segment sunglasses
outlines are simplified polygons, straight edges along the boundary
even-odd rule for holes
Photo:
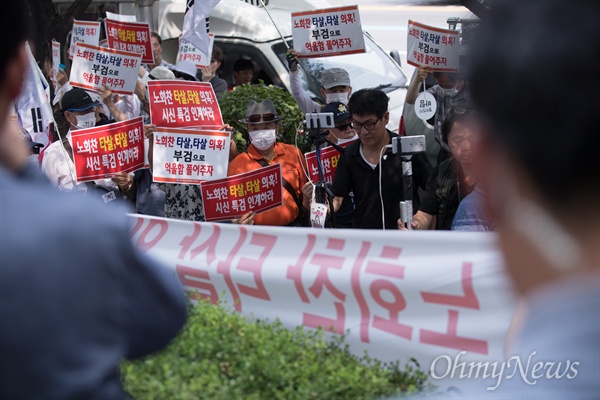
[[[247,122],[252,123],[257,123],[261,122],[261,118],[262,118],[262,122],[271,122],[275,121],[276,117],[276,115],[272,113],[266,113],[264,114],[255,114],[247,116]]]
[[[189,75],[188,74],[180,73],[177,71],[173,71],[174,76],[179,79],[183,79],[187,81],[195,81],[195,79]]]
[[[335,128],[342,132],[344,132],[349,128],[353,128],[352,123],[346,123],[348,124],[338,125],[340,126],[335,126]]]

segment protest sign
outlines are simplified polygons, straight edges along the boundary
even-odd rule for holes
[[[186,60],[193,62],[197,68],[205,67],[209,66],[211,62],[212,52],[214,44],[214,34],[209,33],[209,40],[208,51],[206,54],[197,49],[190,43],[180,37],[179,42],[179,48],[177,58],[177,64],[181,61]]]
[[[135,88],[141,63],[141,55],[117,50],[83,44],[79,43],[76,47],[70,77],[70,82],[72,86],[81,88],[92,91],[97,91],[106,85],[111,89],[114,94],[131,95]]]
[[[83,43],[95,46],[97,46],[99,42],[100,32],[100,22],[96,21],[81,21],[75,20],[73,24],[71,40],[69,50],[69,58],[72,59],[76,44],[79,43]]]
[[[118,172],[130,172],[144,167],[144,144],[143,119],[139,117],[131,120],[90,128],[71,131],[74,164],[78,183],[111,177]]]
[[[229,132],[213,130],[199,130],[158,127],[154,134],[153,151],[153,177],[155,182],[162,182],[188,184],[198,184],[203,181],[223,178],[227,176],[230,143]]]
[[[334,147],[330,146],[320,150],[321,156],[321,162],[324,178],[324,182],[331,184],[333,183],[333,179],[337,166],[339,160],[340,154]],[[317,150],[305,153],[305,157],[309,175],[310,181],[315,182],[320,181],[316,151]],[[338,146],[344,148],[353,142],[347,142]]]
[[[150,27],[148,23],[124,22],[107,19],[105,21],[105,29],[107,34],[108,44],[109,48],[143,55],[142,56],[142,63],[147,64],[154,64],[154,58],[152,48]]]
[[[208,82],[199,82],[168,80],[149,80],[148,87],[151,122],[159,127],[202,127],[212,129],[219,129],[223,124],[221,113],[212,85]]]
[[[130,15],[111,13],[113,12],[106,11],[106,19],[123,22],[137,22],[137,19],[135,15]]]
[[[425,65],[430,67],[434,71],[458,72],[459,68],[459,31],[443,29],[432,27],[409,20],[408,24],[407,47],[407,63],[417,67]]]
[[[253,211],[257,213],[281,206],[282,202],[281,164],[277,163],[256,170],[201,184],[201,191],[206,221],[230,220],[239,217],[248,212]]]
[[[365,46],[358,8],[358,5],[346,7],[325,9],[292,13],[292,31],[294,47],[301,57],[317,57],[361,53],[365,52]]]
[[[51,80],[56,91],[58,84],[56,75],[59,69],[61,59],[60,54],[60,43],[52,39],[52,69]]]

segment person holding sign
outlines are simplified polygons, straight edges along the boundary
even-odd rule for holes
[[[160,35],[156,32],[152,32],[151,37],[152,51],[154,59],[154,64],[144,64],[143,67],[149,74],[154,68],[160,66],[170,69],[174,68],[174,65],[169,63],[162,59],[162,39]]]
[[[325,104],[336,102],[347,104],[352,92],[352,88],[349,75],[347,71],[341,68],[330,68],[323,71],[321,75],[321,87],[320,91],[321,95],[325,100]],[[302,87],[301,79],[298,71],[299,57],[297,51],[293,49],[289,49],[287,54],[291,91],[293,96],[303,113],[309,113],[320,112],[324,106],[314,101]]]
[[[438,164],[447,159],[450,155],[448,145],[442,141],[442,137],[441,128],[446,114],[451,107],[458,103],[468,103],[470,99],[467,85],[465,80],[459,73],[441,72],[434,72],[430,67],[424,66],[420,66],[417,75],[410,85],[405,100],[407,104],[414,105],[419,93],[420,86],[431,72],[438,83],[426,91],[434,96],[437,106],[434,117],[434,135],[436,140],[441,146],[438,156]]]
[[[301,165],[303,158],[298,148],[294,146],[282,143],[276,141],[279,120],[281,120],[272,101],[267,99],[260,102],[252,101],[248,105],[244,122],[247,127],[251,142],[246,153],[239,154],[229,165],[228,176],[235,175],[255,170],[268,165],[277,163],[281,164],[283,184],[283,205],[259,214],[249,212],[231,222],[241,224],[307,226],[308,220],[304,221],[306,209],[310,208],[310,197],[303,196],[303,191],[310,186],[304,173],[306,167]]]

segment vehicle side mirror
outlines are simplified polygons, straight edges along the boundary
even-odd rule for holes
[[[392,59],[394,59],[398,65],[399,66],[401,67],[402,66],[400,56],[398,50],[394,49],[390,51],[390,55]]]

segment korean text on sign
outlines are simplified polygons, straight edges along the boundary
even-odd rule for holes
[[[144,138],[142,117],[92,128],[75,130],[71,132],[74,161],[78,183],[110,177],[119,172],[131,172],[144,167]]]
[[[440,71],[457,72],[459,69],[459,51],[460,47],[458,31],[436,28],[425,25],[409,20],[408,24],[407,55],[407,63],[417,67],[424,65],[428,66],[434,71]]]
[[[79,21],[75,20],[73,24],[71,40],[69,50],[69,58],[73,60],[73,56],[75,49],[77,43],[83,43],[95,46],[99,45],[100,31],[100,22],[84,21]]]
[[[230,142],[229,133],[224,131],[169,128],[158,127],[154,135],[153,148],[153,177],[155,182],[179,183],[184,184],[198,184],[203,181],[220,179],[227,176]]]
[[[365,52],[365,44],[359,15],[358,6],[348,6],[350,7],[334,8],[292,13],[292,30],[294,47],[302,57],[317,57],[361,53]]]
[[[324,181],[332,185],[340,154],[334,147],[328,147],[321,150],[321,164],[323,172]],[[316,151],[306,152],[305,157],[308,169],[309,177],[312,182],[317,182],[320,180],[317,160]],[[353,142],[347,142],[340,146],[342,147],[346,147]]]
[[[185,60],[193,62],[196,66],[198,68],[209,66],[211,61],[212,51],[214,44],[214,34],[209,33],[209,41],[208,54],[203,53],[190,43],[180,38],[179,43],[179,48],[177,58],[177,62]]]
[[[150,28],[148,23],[124,22],[106,19],[105,24],[109,48],[140,54],[142,55],[142,63],[149,64],[154,64],[154,58],[152,50]]]
[[[56,91],[58,84],[56,75],[58,71],[61,59],[60,54],[60,43],[56,41],[53,38],[52,43],[52,69],[51,80]]]
[[[223,124],[221,113],[212,85],[207,82],[201,82],[153,80],[148,82],[148,87],[151,119],[153,124],[163,127],[201,127],[211,129],[219,129]]]
[[[269,166],[216,181],[201,183],[201,190],[206,220],[211,221],[226,220],[239,217],[248,212],[253,211],[259,213],[282,205],[281,164],[274,164]]]
[[[72,86],[82,88],[86,90],[97,91],[106,85],[116,94],[128,95],[133,93],[137,81],[139,69],[141,65],[141,55],[117,50],[83,44],[79,43],[75,49],[70,77],[70,82]]]

